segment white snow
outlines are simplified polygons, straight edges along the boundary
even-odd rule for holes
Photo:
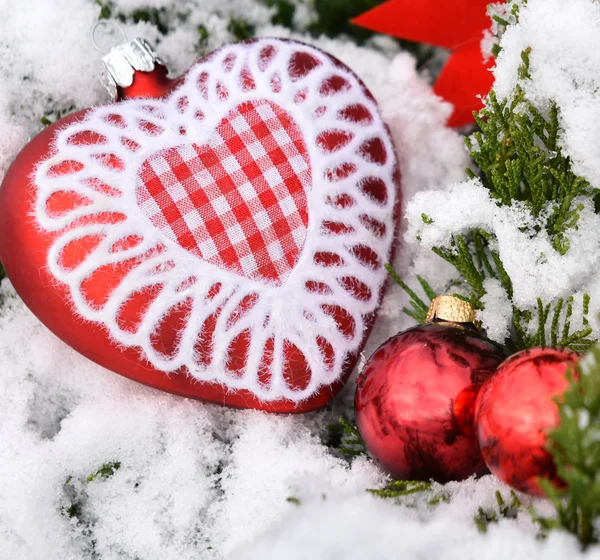
[[[407,211],[409,226],[406,236],[407,243],[420,236],[422,247],[450,246],[451,237],[475,229],[482,229],[497,236],[496,246],[506,270],[513,281],[513,301],[519,308],[533,307],[538,296],[545,302],[560,297],[567,297],[587,283],[594,282],[600,259],[600,218],[595,214],[592,201],[581,200],[583,206],[578,229],[568,233],[572,245],[566,254],[560,255],[552,246],[552,242],[545,229],[535,231],[536,220],[523,203],[514,203],[510,206],[498,206],[480,182],[477,179],[452,185],[447,190],[419,193],[410,201]],[[426,214],[433,224],[423,224],[422,214]]]
[[[352,409],[353,380],[328,410],[302,416],[275,416],[253,411],[238,411],[171,396],[136,384],[92,364],[49,333],[25,307],[5,279],[1,287],[0,328],[0,560],[172,560],[342,559],[399,558],[405,560],[583,558],[573,537],[555,532],[542,542],[527,512],[491,525],[486,535],[479,532],[473,520],[479,509],[494,510],[496,489],[508,500],[509,489],[491,476],[447,485],[394,503],[371,496],[364,489],[382,487],[385,475],[365,457],[349,462],[323,445],[327,425]],[[342,39],[314,39],[298,33],[296,37],[326,49],[356,70],[377,97],[396,143],[403,177],[403,199],[409,210],[400,237],[394,266],[413,287],[419,272],[439,291],[447,289],[454,271],[428,249],[462,229],[482,225],[498,235],[498,248],[510,274],[519,278],[514,297],[531,306],[541,289],[548,298],[575,291],[591,293],[594,312],[600,306],[600,284],[595,277],[599,257],[600,223],[590,208],[583,211],[580,230],[571,237],[572,249],[562,258],[551,252],[544,234],[529,240],[520,228],[529,222],[521,208],[498,209],[480,185],[464,180],[468,160],[461,136],[443,125],[451,110],[416,73],[412,57],[395,51],[385,39],[362,49]],[[99,57],[88,36],[101,8],[92,0],[1,0],[0,41],[0,176],[29,137],[41,129],[40,118],[47,112],[108,102],[96,78]],[[514,85],[514,70],[524,44],[533,46],[531,94],[563,104],[563,145],[592,183],[600,187],[600,111],[594,89],[600,85],[600,5],[590,0],[529,0],[520,24],[505,34],[497,86],[507,94]],[[232,39],[228,27],[230,16],[247,18],[261,35],[291,36],[290,31],[270,25],[272,10],[256,0],[115,0],[113,9],[126,14],[139,7],[160,7],[172,25],[164,37],[150,24],[122,24],[129,37],[142,36],[155,44],[175,75],[183,71],[198,57],[199,24],[210,32],[204,52]],[[413,324],[400,311],[408,300],[398,287],[390,286],[366,355],[391,334]],[[494,339],[501,340],[507,329],[506,296],[498,284],[489,283],[483,322]],[[296,13],[296,25],[304,29],[315,16],[307,0]],[[121,464],[111,476],[86,480],[105,464]],[[420,213],[426,213],[435,222],[425,233]],[[536,500],[535,508],[551,514],[548,503]],[[600,549],[592,549],[584,558],[600,558]],[[447,498],[430,507],[431,497]],[[414,242],[421,229],[422,245]]]

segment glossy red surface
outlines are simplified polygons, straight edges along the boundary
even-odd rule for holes
[[[380,466],[395,478],[409,480],[436,480],[441,482],[464,479],[473,474],[482,474],[487,470],[480,456],[472,424],[475,400],[480,386],[505,358],[500,348],[471,329],[438,324],[429,324],[415,327],[396,335],[381,346],[370,359],[358,380],[355,402],[357,426],[369,453]]]
[[[561,350],[536,348],[520,352],[505,361],[499,368],[497,374],[482,386],[476,405],[475,425],[482,454],[489,469],[499,478],[517,490],[535,495],[544,495],[536,479],[540,477],[546,478],[561,486],[550,454],[545,448],[547,432],[557,426],[559,421],[558,409],[553,399],[563,393],[569,385],[566,376],[567,369],[578,361],[579,355],[568,350]]]
[[[141,98],[160,98],[166,96],[180,83],[181,79],[175,80],[168,78],[167,74],[167,70],[164,66],[158,65],[150,72],[135,72],[132,84],[125,88],[117,87],[117,100],[120,101],[128,99]]]
[[[0,259],[13,285],[29,309],[56,335],[84,356],[106,368],[134,380],[171,393],[240,408],[255,408],[271,412],[299,413],[321,408],[331,401],[344,385],[357,360],[357,355],[348,357],[341,379],[329,385],[322,386],[309,398],[299,403],[284,399],[267,402],[260,400],[247,390],[233,390],[217,383],[199,382],[187,375],[186,369],[169,375],[149,365],[137,348],[121,348],[111,341],[108,332],[100,325],[84,321],[73,314],[68,291],[64,285],[56,282],[47,268],[46,261],[47,250],[57,235],[40,229],[32,218],[36,189],[31,179],[38,163],[52,155],[51,144],[55,131],[85,117],[87,109],[65,117],[41,132],[21,151],[7,172],[0,190]],[[118,90],[119,101],[139,97],[158,98],[168,95],[183,79],[172,80],[167,77],[165,67],[158,66],[150,73],[137,72],[130,87]],[[172,324],[161,329],[160,348],[167,356],[177,341],[177,317],[173,317]],[[291,378],[306,376],[304,356],[299,359],[292,346],[286,357]],[[247,348],[240,344],[232,355],[231,360],[244,363]],[[139,306],[130,306],[126,314],[134,321],[144,301],[140,301]],[[365,318],[365,342],[374,320],[372,315]],[[334,310],[334,316],[344,328],[347,316]],[[89,288],[105,294],[106,286],[100,283]],[[81,141],[93,143],[93,138],[82,136]],[[64,203],[70,205],[67,198]]]

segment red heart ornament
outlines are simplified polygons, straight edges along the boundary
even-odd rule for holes
[[[7,173],[0,192],[0,257],[16,290],[39,319],[70,346],[101,365],[137,381],[178,394],[234,406],[281,412],[301,412],[324,406],[344,384],[367,337],[382,294],[397,221],[398,187],[397,166],[392,143],[372,95],[346,66],[315,48],[288,40],[262,39],[221,48],[196,64],[179,80],[170,83],[160,68],[136,75],[128,95],[150,80],[157,98],[132,99],[75,113],[43,131],[23,149]]]

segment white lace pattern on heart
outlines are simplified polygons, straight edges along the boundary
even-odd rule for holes
[[[247,389],[263,400],[287,398],[297,403],[341,378],[346,360],[357,352],[364,338],[365,321],[377,308],[393,237],[396,198],[394,150],[374,101],[351,72],[320,51],[305,45],[273,39],[262,39],[252,43],[226,46],[191,68],[182,84],[165,100],[131,100],[91,110],[85,119],[56,133],[53,156],[39,165],[34,179],[38,190],[34,216],[40,228],[55,234],[46,260],[53,277],[69,287],[74,311],[79,317],[103,324],[116,344],[140,348],[146,360],[159,371],[185,373],[200,381],[216,382],[232,389]],[[185,146],[204,146],[226,114],[245,103],[268,103],[285,109],[301,131],[308,153],[311,180],[306,192],[308,218],[296,258],[280,283],[247,276],[206,260],[181,246],[177,238],[160,229],[139,206],[136,196],[141,166],[159,153]],[[299,378],[291,373],[300,363],[307,373]]]

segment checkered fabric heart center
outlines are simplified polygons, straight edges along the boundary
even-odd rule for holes
[[[205,145],[187,144],[162,150],[146,160],[139,169],[136,193],[138,206],[157,228],[169,239],[204,260],[248,278],[265,280],[277,284],[283,283],[297,262],[306,237],[308,222],[307,190],[312,186],[308,152],[300,129],[284,109],[270,101],[249,101],[239,105],[223,117]]]

